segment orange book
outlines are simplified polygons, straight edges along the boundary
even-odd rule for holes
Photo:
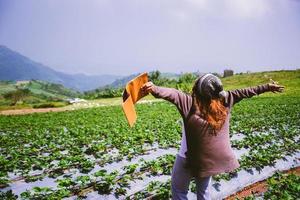
[[[141,93],[141,88],[144,84],[148,82],[148,77],[147,73],[144,73],[136,77],[127,83],[126,87],[123,93],[123,101],[122,106],[127,120],[131,128],[133,126],[136,121],[137,117],[135,109],[134,104],[143,97],[146,95]]]

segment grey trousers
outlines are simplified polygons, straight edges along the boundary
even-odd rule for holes
[[[186,162],[186,159],[178,155],[177,155],[173,169],[172,174],[171,182],[172,194],[172,199],[175,200],[188,200],[187,196],[190,182],[193,177],[190,172],[190,170],[184,167]],[[197,200],[210,200],[209,187],[211,176],[207,176],[209,177],[200,178],[196,178],[195,180],[196,184],[197,196]]]

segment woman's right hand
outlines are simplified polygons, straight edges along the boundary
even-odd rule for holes
[[[155,85],[150,81],[146,83],[141,87],[142,92],[146,94],[152,93],[154,89],[154,87]]]
[[[270,91],[272,91],[274,93],[279,92],[283,92],[284,90],[284,86],[278,84],[278,82],[276,82],[271,79],[270,78],[270,83],[268,84],[270,89]]]

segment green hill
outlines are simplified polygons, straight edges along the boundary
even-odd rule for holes
[[[275,81],[284,86],[285,86],[285,92],[279,95],[300,96],[300,69],[296,69],[298,70],[287,70],[277,71],[261,72],[240,74],[229,77],[223,78],[221,79],[226,90],[228,90],[246,87],[253,86],[261,84],[268,83],[271,79]],[[274,94],[270,93],[263,94],[267,96],[271,96]]]
[[[8,94],[12,94],[19,90],[27,91],[27,93],[20,101],[16,102],[26,107],[26,105],[34,105],[36,106],[40,104],[52,102],[63,102],[69,98],[78,97],[81,95],[79,92],[66,88],[62,85],[38,80],[32,80],[28,81],[0,81],[0,106],[6,106],[11,105],[13,101],[11,96],[10,98]]]
[[[291,70],[273,71],[266,72],[244,73],[236,74],[232,76],[221,79],[223,83],[225,90],[237,89],[240,88],[254,86],[261,84],[269,83],[271,79],[286,87],[285,88],[285,92],[282,95],[300,96],[300,70],[299,69],[295,70]],[[162,75],[151,81],[160,86],[169,87],[175,88],[185,92],[190,93],[192,89],[194,82],[197,77],[196,73],[186,73],[177,76],[179,77],[169,77]],[[90,99],[105,98],[116,97],[120,97],[124,89],[126,83],[137,75],[132,75],[122,79],[116,81],[110,86],[91,91],[85,93],[85,98]],[[271,93],[268,93],[264,96],[270,96],[275,95]]]
[[[0,95],[2,95],[10,91],[14,91],[18,88],[29,89],[33,94],[38,96],[40,95],[46,97],[54,97],[63,99],[64,98],[76,97],[76,96],[80,95],[80,93],[76,91],[66,88],[63,85],[59,84],[51,83],[44,81],[36,80],[33,80],[29,81],[0,81]]]

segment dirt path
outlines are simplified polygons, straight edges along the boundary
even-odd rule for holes
[[[30,108],[24,109],[8,110],[0,111],[0,114],[3,115],[22,115],[34,113],[52,112],[59,112],[69,110],[65,107],[60,107],[62,108],[36,108],[38,109]]]
[[[244,188],[240,191],[235,194],[232,195],[226,198],[226,200],[230,200],[243,199],[248,196],[249,196],[253,193],[259,195],[267,191],[268,188],[266,180],[264,180],[259,182],[258,182]],[[300,167],[296,167],[296,168],[285,171],[282,173],[286,173],[290,174],[293,173],[300,176]]]
[[[88,108],[99,107],[104,106],[121,105],[122,101],[118,99],[116,100],[118,101],[115,100],[111,102],[107,102],[107,100],[106,100],[103,102],[93,102],[81,103],[70,105],[64,107],[54,108],[35,108],[37,109],[32,108],[20,109],[6,110],[0,111],[0,115],[24,115],[34,113],[54,112],[70,111],[73,110]],[[137,103],[141,104],[144,103],[148,103],[161,101],[163,100],[158,99],[154,99],[148,100],[146,99],[139,102]]]

